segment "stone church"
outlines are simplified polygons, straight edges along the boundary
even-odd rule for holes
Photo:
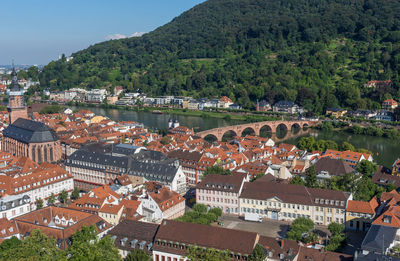
[[[2,150],[11,153],[16,156],[25,156],[38,163],[46,162],[51,163],[59,162],[61,159],[61,148],[60,139],[54,131],[43,123],[34,121],[28,118],[27,108],[23,98],[24,92],[18,83],[17,75],[15,70],[12,71],[12,81],[9,92],[9,101],[7,109],[9,113],[9,117],[10,125],[3,131],[2,146]]]

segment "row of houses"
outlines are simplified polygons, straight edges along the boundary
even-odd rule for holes
[[[352,195],[345,192],[321,189],[308,188],[304,186],[288,184],[283,183],[269,174],[269,175],[262,177],[253,182],[247,182],[245,175],[207,175],[196,187],[196,202],[207,205],[212,208],[216,207],[222,209],[223,213],[243,216],[247,213],[253,213],[257,214],[262,218],[266,218],[275,220],[292,221],[299,217],[303,217],[310,218],[314,223],[326,226],[333,222],[345,224],[345,210],[347,206],[347,202],[352,199]]]

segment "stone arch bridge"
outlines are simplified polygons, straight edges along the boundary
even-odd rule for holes
[[[260,135],[261,131],[264,130],[275,134],[278,128],[283,128],[290,131],[293,127],[302,129],[306,127],[314,126],[318,124],[318,122],[310,121],[299,120],[297,121],[271,121],[259,122],[244,124],[223,127],[211,129],[195,133],[198,137],[204,138],[209,135],[215,136],[221,142],[223,135],[230,131],[234,132],[238,136],[242,136],[242,133],[246,130],[252,130],[256,135]]]

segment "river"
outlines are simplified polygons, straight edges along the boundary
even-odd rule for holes
[[[244,123],[242,121],[226,120],[217,118],[213,118],[167,114],[153,114],[150,112],[139,112],[128,110],[108,109],[93,107],[88,107],[88,109],[98,115],[106,116],[115,121],[135,121],[143,124],[150,129],[167,129],[169,119],[178,120],[181,125],[193,128],[196,132],[213,128],[238,124]],[[376,163],[389,167],[391,167],[394,161],[400,157],[400,146],[398,141],[385,138],[360,135],[356,135],[341,131],[327,132],[312,130],[311,135],[319,139],[329,139],[335,141],[340,145],[343,141],[349,142],[357,148],[364,148],[373,152],[373,157]],[[285,140],[286,143],[295,144],[302,137],[298,137]],[[73,107],[72,107],[72,109],[78,109]]]

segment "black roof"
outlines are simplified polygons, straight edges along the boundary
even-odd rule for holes
[[[18,118],[14,123],[10,125],[3,131],[3,136],[8,137],[26,143],[38,143],[49,142],[59,140],[59,138],[55,132],[50,128],[43,123],[30,120],[22,118]]]
[[[278,101],[277,104],[276,102],[274,106],[281,107],[290,107],[297,106],[294,102],[290,101],[280,100],[282,101]]]
[[[396,236],[397,228],[395,227],[375,225],[372,225],[364,239],[361,246],[361,249],[370,251],[378,253],[382,253],[382,250],[386,250],[394,240]]]

